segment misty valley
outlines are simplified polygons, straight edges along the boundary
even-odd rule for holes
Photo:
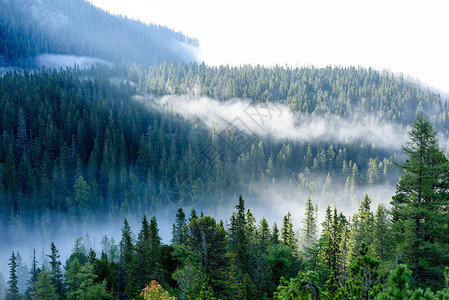
[[[83,0],[1,0],[0,5],[0,299],[449,299],[449,105],[439,93],[391,72],[360,67],[210,66],[196,58],[199,41],[162,26],[150,25],[108,13]]]

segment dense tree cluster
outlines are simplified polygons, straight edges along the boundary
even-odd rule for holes
[[[251,96],[258,102],[284,97],[291,107],[293,96],[304,86],[315,86],[307,90],[307,101],[313,101],[323,88],[318,82],[331,82],[326,86],[331,97],[325,101],[328,110],[308,110],[311,114],[328,113],[342,103],[343,99],[353,98],[351,107],[362,114],[371,112],[365,108],[381,109],[378,117],[386,122],[403,120],[403,126],[407,126],[405,112],[423,108],[433,113],[432,118],[438,128],[446,126],[447,108],[442,106],[437,95],[423,91],[399,78],[369,70],[333,68],[320,69],[250,68],[210,68],[203,65],[167,64],[147,70],[145,74],[136,66],[128,72],[107,69],[51,71],[8,73],[0,77],[0,223],[9,230],[4,234],[10,242],[24,237],[24,222],[40,228],[51,215],[55,224],[87,220],[100,211],[111,215],[146,210],[168,204],[189,205],[214,197],[218,206],[227,197],[237,197],[236,191],[246,191],[249,183],[275,184],[284,179],[307,193],[321,194],[322,199],[333,199],[333,203],[359,203],[355,198],[356,188],[397,182],[397,173],[392,163],[396,154],[364,144],[308,143],[252,139],[247,148],[237,155],[228,146],[238,134],[231,131],[217,137],[217,130],[207,130],[196,123],[172,114],[162,112],[134,99],[136,93],[160,95],[167,93],[186,93],[198,83],[203,95],[216,96],[220,99]],[[206,87],[212,85],[239,88],[245,83],[244,78],[253,82],[246,93],[237,92],[225,95],[211,94]],[[214,160],[205,159],[203,153],[212,144],[221,152]],[[389,94],[384,103],[378,102],[382,92]],[[281,93],[279,87],[285,85],[290,92]],[[360,96],[350,98],[350,90]],[[350,115],[350,111],[342,110],[342,116]],[[338,186],[344,186],[344,193],[338,192]],[[116,77],[129,79],[117,83]],[[265,93],[272,93],[272,97],[265,98]],[[65,214],[53,216],[54,211]],[[48,232],[51,228],[43,228],[43,232]],[[356,78],[366,78],[362,83]]]
[[[351,111],[341,110],[341,117],[370,113],[370,109],[379,109],[378,120],[408,124],[408,117],[423,109],[429,111],[436,128],[446,127],[447,110],[436,94],[423,91],[399,78],[369,70],[333,68],[320,69],[250,68],[209,68],[202,65],[167,64],[142,72],[135,66],[128,72],[107,69],[47,71],[8,73],[0,77],[0,225],[6,229],[2,238],[12,242],[25,236],[25,221],[48,233],[60,224],[75,224],[93,219],[100,210],[108,214],[144,212],[167,204],[185,207],[214,196],[219,204],[256,181],[271,184],[284,179],[311,193],[318,190],[324,199],[332,199],[336,207],[327,207],[321,227],[318,223],[318,207],[308,198],[302,229],[294,228],[291,213],[287,212],[281,224],[270,226],[265,218],[257,221],[241,196],[233,214],[223,222],[192,210],[189,216],[181,209],[177,211],[170,245],[162,245],[156,218],[143,218],[140,231],[136,237],[125,219],[120,242],[104,237],[102,253],[88,249],[81,240],[77,240],[72,254],[66,262],[62,262],[55,244],[51,244],[47,262],[38,263],[34,258],[30,275],[15,250],[9,262],[11,272],[6,293],[14,300],[23,290],[31,297],[84,299],[146,297],[155,293],[164,297],[212,299],[284,297],[316,297],[336,299],[390,299],[398,293],[430,297],[439,290],[441,298],[445,292],[443,266],[448,264],[448,161],[438,146],[436,133],[428,120],[420,114],[410,133],[411,141],[404,148],[405,163],[401,165],[400,179],[390,210],[380,204],[373,212],[370,196],[361,201],[357,215],[348,217],[336,209],[351,200],[357,186],[369,186],[397,180],[392,161],[396,154],[367,145],[328,143],[306,144],[294,141],[253,140],[246,150],[236,156],[225,144],[237,134],[229,131],[223,139],[217,139],[215,130],[209,130],[169,112],[162,112],[134,99],[136,92],[153,97],[170,93],[196,93],[215,97],[222,100],[234,97],[253,97],[257,102],[283,98],[293,110],[324,115],[351,98]],[[212,95],[208,89],[213,85],[238,90],[245,82],[238,81],[246,77],[255,82],[245,95],[239,92]],[[201,151],[212,143],[220,150],[220,155],[212,161],[202,159]],[[328,89],[327,108],[315,97]],[[293,99],[299,89],[308,86],[307,97]],[[44,227],[49,216],[53,217],[53,228]],[[281,83],[293,98],[283,97]],[[337,185],[346,186],[340,194],[332,188]],[[323,174],[326,179],[321,182],[313,178]],[[111,77],[128,78],[118,83]],[[304,109],[305,102],[314,110]],[[388,95],[382,102],[382,91]],[[365,78],[362,84],[357,78]]]
[[[199,45],[197,41],[165,27],[154,25],[148,25],[119,16],[114,16],[93,6],[88,2],[81,0],[58,1],[52,0],[35,1],[29,0],[8,0],[0,2],[0,66],[18,66],[25,67],[34,65],[34,57],[45,53],[96,57],[116,64],[129,66],[136,62],[144,65],[159,64],[165,61],[175,62],[196,60],[194,54],[181,44]]]

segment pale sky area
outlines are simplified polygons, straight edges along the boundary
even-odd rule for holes
[[[395,73],[403,73],[417,79],[424,85],[432,86],[442,93],[449,95],[449,1],[413,1],[391,0],[370,1],[358,0],[299,0],[295,1],[233,0],[220,1],[208,0],[89,0],[95,5],[115,14],[120,14],[149,23],[160,24],[198,39],[200,43],[199,59],[210,65],[241,65],[245,64],[271,66],[277,64],[295,67],[310,66],[323,67],[328,65],[372,67],[379,70],[386,69]]]

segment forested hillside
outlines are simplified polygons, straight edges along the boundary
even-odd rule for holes
[[[115,64],[129,66],[135,63],[146,65],[159,64],[166,62],[196,61],[193,49],[198,46],[198,41],[185,36],[180,33],[158,25],[146,25],[140,22],[117,16],[113,16],[82,0],[69,0],[65,1],[49,0],[5,0],[0,2],[0,67],[5,66],[33,67],[43,63],[39,55],[46,54],[54,54],[89,57],[100,59]]]
[[[250,183],[264,182],[273,183],[286,179],[307,194],[322,193],[322,198],[333,197],[334,201],[348,203],[359,186],[363,193],[370,187],[380,184],[397,182],[397,170],[391,165],[398,149],[386,149],[363,143],[363,136],[355,143],[321,142],[307,143],[299,141],[250,138],[240,154],[231,146],[239,130],[231,129],[224,134],[168,111],[162,111],[135,100],[136,93],[160,96],[169,93],[185,93],[200,89],[202,94],[219,98],[251,97],[257,101],[275,99],[312,115],[330,116],[334,112],[342,118],[355,118],[359,115],[372,114],[382,122],[407,126],[419,108],[424,110],[437,128],[446,128],[447,108],[436,94],[426,92],[400,78],[370,70],[333,68],[321,69],[208,68],[203,65],[175,65],[167,64],[140,73],[135,68],[128,73],[129,81],[115,79],[115,71],[99,69],[90,71],[45,71],[33,73],[9,73],[0,78],[1,111],[0,162],[1,175],[0,196],[0,212],[4,223],[13,222],[18,215],[39,223],[41,212],[63,212],[76,218],[90,216],[99,211],[113,213],[138,211],[168,204],[189,205],[214,198],[215,204],[246,189]],[[203,154],[212,144],[220,153],[212,158]],[[219,95],[211,93],[212,85],[223,92]],[[245,88],[248,92],[236,92]]]
[[[6,73],[0,79],[0,227],[2,238],[13,251],[24,245],[30,250],[31,236],[49,244],[60,228],[71,228],[72,233],[84,235],[82,224],[102,224],[107,220],[131,216],[139,218],[145,213],[151,215],[160,208],[197,207],[215,210],[220,207],[229,208],[228,203],[242,193],[254,204],[266,205],[271,210],[285,197],[294,197],[287,202],[304,207],[309,194],[322,212],[328,204],[336,205],[339,211],[357,210],[367,192],[374,203],[388,203],[400,176],[394,162],[403,163],[409,153],[401,153],[399,139],[389,146],[375,141],[388,127],[399,137],[408,130],[421,111],[439,132],[440,147],[447,147],[448,107],[438,95],[388,73],[358,68],[318,68],[208,67],[203,64],[166,64],[147,68],[134,66],[128,71],[105,68]],[[292,248],[266,248],[257,253],[256,230],[248,241],[233,241],[233,228],[202,215],[199,219],[213,227],[224,244],[218,259],[227,259],[235,264],[218,266],[202,262],[213,289],[219,298],[229,296],[228,283],[220,283],[224,272],[232,284],[246,284],[247,289],[232,287],[262,298],[265,293],[272,295],[282,276],[292,277],[307,264],[317,265],[306,270],[318,271],[320,288],[324,289],[324,284],[333,270],[340,286],[350,275],[349,266],[354,260],[344,261],[344,274],[338,273],[331,261],[325,261],[326,271],[318,269],[318,259],[299,256],[294,242],[285,240],[287,233],[279,233],[285,247],[289,242]],[[252,135],[231,124],[224,128],[213,122],[209,124],[192,106],[204,97],[223,111],[240,103],[258,109],[269,103],[281,108],[285,114],[279,118],[292,117],[295,124],[291,131],[318,118],[328,121],[329,136],[336,135],[333,126],[349,126],[355,134],[348,137],[307,139],[298,134],[290,136]],[[170,271],[159,269],[150,277],[135,282],[136,286],[128,287],[128,293],[136,293],[148,279],[156,279],[165,286],[178,287],[170,277],[176,266],[190,268],[184,255]],[[354,229],[359,216],[350,219],[329,208],[325,218],[339,223],[339,233],[346,225]],[[274,274],[267,272],[269,255],[287,255],[281,264],[288,264],[284,271]],[[401,219],[410,212],[401,208],[395,217],[398,233],[409,228],[410,219]],[[426,275],[408,252],[403,260],[416,274],[427,280]],[[385,282],[394,256],[389,250],[380,282]],[[239,262],[239,243],[248,243],[248,262]],[[87,269],[100,262],[91,257],[89,266],[76,248],[80,268]],[[443,280],[441,267],[426,263],[423,267],[438,271],[431,276]],[[108,260],[116,275],[119,265],[117,253],[108,255],[117,255]],[[170,259],[173,248],[160,246],[161,256]],[[115,279],[108,280],[106,291],[116,295]],[[390,249],[399,249],[413,243],[405,239]],[[361,131],[367,121],[378,133]],[[178,99],[175,106],[164,100],[166,95]],[[188,252],[199,243],[186,240]],[[355,258],[360,242],[351,248],[351,257]],[[263,283],[257,274],[275,276]],[[398,207],[408,202],[397,196]],[[328,226],[322,228],[321,235],[325,240]],[[142,232],[134,242],[148,238]],[[382,210],[387,223],[393,221]],[[95,278],[107,279],[97,271]],[[370,247],[378,247],[363,238]],[[389,186],[389,194],[382,191]],[[423,238],[423,246],[429,241]]]

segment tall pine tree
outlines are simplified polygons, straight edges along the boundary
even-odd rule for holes
[[[448,265],[448,258],[445,251],[441,251],[448,242],[449,234],[447,225],[449,221],[447,210],[449,203],[449,165],[448,160],[438,146],[437,135],[429,121],[420,114],[417,118],[412,130],[409,132],[410,140],[402,149],[407,158],[404,164],[400,165],[402,173],[399,182],[396,187],[396,193],[391,202],[393,218],[393,224],[398,244],[398,254],[401,261],[405,262],[411,266],[414,278],[419,285],[426,286],[440,282],[443,277],[443,265]]]

